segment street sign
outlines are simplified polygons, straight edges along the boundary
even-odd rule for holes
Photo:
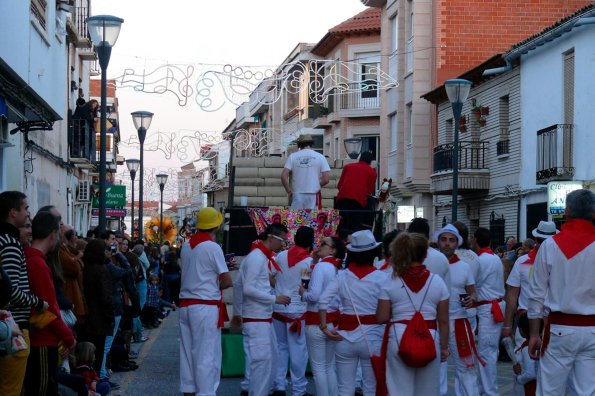
[[[106,216],[111,217],[126,217],[127,215],[127,209],[123,209],[107,208],[106,211]],[[92,208],[92,216],[98,216],[99,214],[99,209],[94,208],[93,210]]]
[[[126,207],[126,186],[122,185],[108,185],[106,189],[106,207],[117,208]],[[99,208],[99,185],[93,183],[92,208]]]
[[[556,182],[549,182],[547,186],[548,195],[547,208],[548,214],[556,216],[557,215],[563,215],[566,207],[566,195],[573,191],[583,188],[583,183],[579,181],[558,181]]]

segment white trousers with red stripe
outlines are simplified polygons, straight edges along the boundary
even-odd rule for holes
[[[306,343],[306,331],[305,320],[302,320],[301,335],[290,330],[291,323],[286,323],[273,319],[273,323],[277,342],[277,358],[276,371],[273,384],[274,390],[285,391],[287,386],[287,367],[289,362],[292,386],[292,395],[297,396],[301,396],[306,392],[307,382],[305,375],[308,359],[308,353]]]
[[[363,339],[358,342],[351,342],[346,339],[337,342],[335,352],[338,386],[338,395],[353,395],[356,387],[356,374],[358,362],[361,364],[362,372],[362,388],[364,396],[375,396],[376,382],[370,359],[370,349],[372,350],[372,354],[376,355],[380,354],[381,339],[372,338],[368,334],[370,346]]]
[[[450,355],[455,364],[456,369],[455,374],[455,383],[454,388],[456,396],[474,396],[479,394],[477,373],[477,369],[475,366],[468,368],[463,360],[459,356],[455,334],[454,319],[449,321],[450,323],[449,349]],[[470,359],[474,359],[472,355]]]
[[[491,312],[492,306],[490,303],[477,307],[478,317],[478,340],[477,351],[480,357],[485,361],[486,365],[484,366],[476,362],[478,365],[481,385],[485,396],[499,396],[497,384],[497,366],[500,336],[503,323],[496,323]],[[505,303],[504,301],[499,303],[503,313],[505,311]]]
[[[550,341],[545,353],[540,359],[537,381],[537,396],[566,395],[566,384],[570,385],[571,395],[595,395],[595,381],[593,377],[595,372],[595,326],[565,326],[551,324]]]
[[[221,342],[221,330],[217,327],[218,317],[218,307],[198,304],[180,308],[179,320],[180,326],[180,393],[194,393],[200,396],[215,396],[219,385],[222,355]]]
[[[243,340],[245,353],[248,357],[250,374],[249,391],[249,396],[267,396],[271,388],[273,377],[273,369],[276,360],[277,352],[276,338],[272,323],[262,322],[243,323]]]

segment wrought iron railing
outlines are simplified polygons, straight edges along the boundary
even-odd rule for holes
[[[75,9],[74,20],[77,31],[78,36],[81,38],[86,38],[90,39],[89,33],[87,27],[87,19],[89,12],[87,5],[83,7],[76,7]]]
[[[573,124],[555,124],[537,131],[537,170],[536,175],[537,183],[544,184],[553,180],[563,180],[572,179],[575,169],[573,166]]]
[[[96,163],[96,135],[94,129],[90,127],[88,121],[83,119],[72,119],[69,128],[68,140],[69,144],[69,155],[70,159],[87,159],[92,163]]]
[[[458,149],[458,169],[485,169],[485,156],[487,148],[487,141],[460,141]],[[434,172],[444,171],[453,169],[453,163],[454,143],[447,143],[435,147],[433,156],[434,162]]]

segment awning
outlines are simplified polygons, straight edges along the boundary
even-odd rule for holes
[[[46,101],[42,98],[0,57],[0,97],[4,97],[5,111],[9,123],[22,123],[33,122],[39,125],[44,125],[50,129],[54,122],[63,119],[51,107]],[[2,106],[0,103],[0,114],[2,111]]]

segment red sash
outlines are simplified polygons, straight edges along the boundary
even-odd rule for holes
[[[460,262],[460,258],[455,254],[452,255],[452,256],[448,258],[449,264],[453,264],[458,262],[459,260]]]
[[[429,330],[430,329],[437,330],[437,324],[436,320],[425,320],[426,324]],[[391,324],[395,324],[395,323],[408,325],[407,324],[411,321],[409,320],[401,320],[397,321],[391,322]]]
[[[348,270],[351,272],[360,279],[362,279],[366,276],[375,271],[376,271],[376,269],[372,264],[371,266],[365,265],[366,266],[357,265],[353,263],[352,263],[348,266]]]
[[[301,335],[302,327],[302,320],[304,320],[305,316],[305,314],[297,318],[293,318],[289,317],[277,312],[273,312],[273,316],[272,314],[273,319],[280,321],[284,323],[291,323],[289,330],[292,332],[297,332],[298,336]]]
[[[263,318],[265,319],[259,318],[242,318],[242,322],[245,323],[272,323],[272,318]]]
[[[556,311],[557,312],[551,312],[547,318],[545,318],[545,324],[541,350],[542,357],[545,353],[549,344],[550,338],[551,324],[567,326],[588,327],[595,326],[595,315],[588,315],[568,314]]]
[[[228,316],[226,307],[222,300],[213,300],[191,299],[180,299],[179,304],[180,302],[180,307],[186,307],[194,305],[206,305],[217,306],[219,311],[218,320],[217,324],[218,328],[222,328],[224,326],[224,322],[229,321],[229,317]]]
[[[278,272],[282,272],[281,268],[279,266],[275,260],[275,259],[272,252],[265,246],[261,240],[257,240],[252,243],[251,250],[258,249],[265,255],[268,260],[268,266],[269,272],[272,272],[272,268],[275,268]]]
[[[525,264],[530,265],[534,264],[535,259],[538,251],[538,247],[534,247],[528,254],[528,259],[523,262],[522,264]]]
[[[322,210],[322,195],[320,189],[316,194],[316,206],[318,210]]]
[[[475,342],[472,328],[467,318],[454,319],[454,329],[455,339],[459,356],[467,368],[474,367],[474,361],[472,356],[472,352],[476,356],[479,362],[484,366],[486,365],[485,361],[478,355]]]
[[[306,311],[304,316],[306,325],[316,325],[316,326],[320,325],[320,318],[318,312]],[[340,315],[339,311],[334,311],[332,312],[327,312],[326,319],[327,323],[331,323],[336,326],[337,326],[339,319],[339,315]]]
[[[417,293],[425,286],[426,282],[430,275],[430,271],[428,271],[424,265],[419,265],[417,266],[409,267],[405,273],[401,274],[401,277],[403,281],[412,292]]]
[[[497,298],[499,299],[489,300],[476,301],[473,306],[476,307],[483,305],[491,304],[492,305],[491,310],[492,315],[495,322],[498,323],[504,322],[504,316],[502,312],[501,308],[499,304],[503,299],[504,298]]]
[[[362,325],[374,325],[378,324],[375,314],[367,315],[359,315],[359,322],[358,322],[358,315],[345,314],[341,313],[339,317],[338,329],[340,330],[351,331],[359,327],[359,323],[360,321]]]
[[[337,269],[341,268],[341,266],[343,262],[343,260],[330,256],[328,256],[321,260],[321,262],[327,262],[333,264]]]
[[[384,271],[384,270],[388,269],[388,268],[390,264],[390,258],[385,256],[384,259],[385,260],[383,264],[379,269],[380,271]]]

